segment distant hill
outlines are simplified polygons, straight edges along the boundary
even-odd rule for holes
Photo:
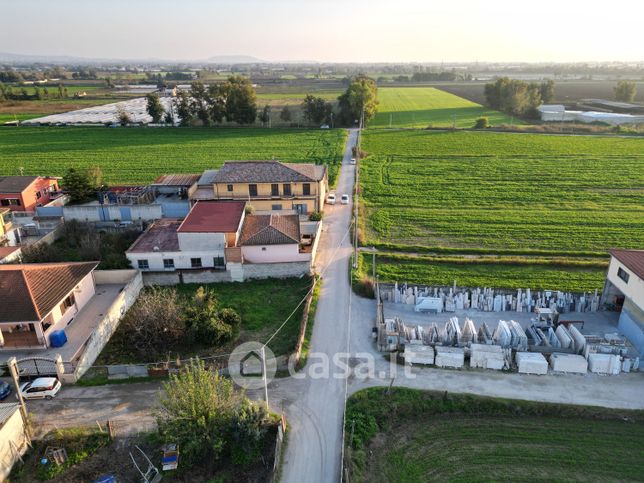
[[[244,55],[217,55],[206,59],[207,62],[225,64],[231,64],[254,63],[266,63],[266,61],[260,59],[252,56]]]

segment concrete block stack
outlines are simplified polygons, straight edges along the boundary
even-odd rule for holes
[[[500,320],[497,325],[497,327],[493,334],[493,338],[494,342],[502,347],[510,347],[512,343],[512,334],[506,322],[502,320]]]
[[[548,364],[542,353],[522,352],[516,352],[516,360],[519,373],[527,374],[546,375],[548,370]]]
[[[470,366],[473,368],[480,368],[497,370],[501,370],[507,367],[505,353],[502,347],[497,345],[472,344],[470,350]]]
[[[456,347],[435,346],[435,364],[437,367],[456,368],[462,368],[464,365],[464,349]]]
[[[461,336],[458,343],[465,345],[477,342],[477,334],[476,329],[473,322],[470,318],[466,318],[461,332]]]
[[[622,364],[621,357],[616,354],[606,354],[594,353],[588,355],[588,368],[592,373],[616,375],[620,373],[622,368]]]
[[[588,367],[588,361],[581,355],[558,353],[553,353],[550,357],[550,366],[553,370],[553,371],[565,373],[586,374]]]
[[[477,336],[478,336],[478,343],[483,344],[493,344],[493,341],[492,334],[489,329],[486,323],[483,323],[479,328]]]
[[[417,364],[430,365],[434,364],[435,356],[435,352],[433,347],[424,345],[415,346],[406,345],[403,353],[403,357],[406,363],[413,364]]]
[[[560,324],[556,329],[555,334],[560,343],[560,347],[564,349],[575,349],[575,344],[574,339],[566,327]]]

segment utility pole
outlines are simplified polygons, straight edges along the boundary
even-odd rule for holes
[[[358,264],[358,223],[359,181],[359,174],[361,150],[360,146],[361,140],[361,133],[364,121],[364,106],[363,104],[359,123],[359,127],[357,136],[356,151],[355,185],[353,202],[354,204],[354,253],[353,268],[357,270]]]
[[[372,247],[372,276],[375,281],[376,278],[376,251],[375,247]]]
[[[31,434],[27,411],[26,405],[20,388],[18,369],[17,364],[17,360],[15,357],[11,357],[7,362],[8,368],[12,378],[15,388],[16,394],[18,398],[20,406],[20,410],[25,426],[27,430],[28,437],[31,438]]]
[[[264,385],[265,399],[266,409],[268,413],[269,410],[268,387],[267,384],[267,375],[266,377],[267,372],[266,365],[265,346],[262,346],[262,364],[263,368],[262,373]]]

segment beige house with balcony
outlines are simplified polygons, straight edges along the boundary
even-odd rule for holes
[[[288,211],[293,210],[299,214],[305,215],[323,210],[325,197],[328,190],[328,176],[326,166],[303,163],[284,163],[277,161],[227,161],[218,171],[209,172],[207,185],[202,185],[191,193],[191,200],[195,201],[208,199],[221,200],[245,200],[257,211]]]

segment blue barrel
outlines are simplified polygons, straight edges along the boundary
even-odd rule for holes
[[[51,347],[56,348],[64,346],[67,341],[67,337],[64,330],[56,330],[51,333],[49,338]]]

